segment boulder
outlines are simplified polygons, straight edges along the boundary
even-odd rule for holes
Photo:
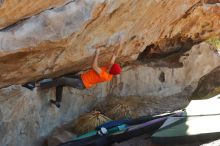
[[[125,98],[129,96],[142,96],[141,101],[143,98],[147,106],[142,106],[140,110],[142,115],[148,114],[161,113],[171,110],[180,109],[187,104],[186,97],[189,97],[196,87],[200,78],[207,74],[220,65],[220,58],[218,55],[210,45],[206,43],[202,43],[191,47],[193,48],[181,55],[178,61],[184,65],[182,67],[174,68],[159,65],[161,65],[162,60],[145,64],[130,64],[129,66],[125,67],[123,72],[120,76],[116,77],[110,82],[100,84],[88,90],[79,90],[68,87],[64,88],[62,104],[60,110],[53,105],[49,105],[49,99],[55,98],[55,90],[54,88],[42,90],[37,88],[31,91],[19,85],[14,85],[0,90],[0,137],[1,135],[0,145],[5,146],[5,145],[20,146],[26,145],[37,146],[41,145],[43,146],[47,137],[54,129],[70,122],[77,118],[83,113],[91,111],[98,102],[105,101],[110,96],[117,98],[117,96],[121,96]],[[164,74],[163,80],[159,79],[162,71]]]
[[[172,0],[168,1],[152,0],[119,0],[115,1],[97,0],[84,0],[80,1],[72,1],[61,7],[43,11],[42,6],[42,12],[26,19],[15,25],[0,31],[0,87],[5,87],[14,84],[21,84],[29,81],[41,79],[47,77],[53,77],[72,72],[76,72],[88,69],[91,65],[95,50],[94,45],[102,44],[106,47],[101,50],[100,64],[108,62],[113,50],[117,48],[119,42],[117,40],[119,36],[126,36],[124,47],[117,61],[123,63],[136,59],[139,53],[143,51],[146,47],[159,42],[169,40],[178,36],[181,38],[189,38],[195,41],[200,41],[220,34],[219,23],[219,7],[214,4],[203,4],[198,0],[180,1]],[[60,1],[54,1],[53,5],[56,5]],[[30,11],[30,15],[36,13]],[[167,52],[163,48],[161,52]]]
[[[218,1],[189,0],[185,1],[181,0],[111,0],[53,0],[43,1],[7,0],[0,3],[0,105],[0,146],[44,146],[46,138],[53,130],[78,118],[81,114],[91,111],[96,103],[103,101],[110,96],[116,97],[139,96],[148,99],[148,97],[157,97],[158,103],[153,104],[154,100],[150,100],[148,104],[157,106],[146,111],[152,113],[156,111],[165,112],[169,107],[168,103],[175,104],[175,109],[183,106],[175,103],[189,97],[196,87],[200,78],[208,74],[220,65],[220,58],[213,47],[203,41],[209,38],[219,36],[220,32],[219,28],[220,10]],[[124,67],[121,75],[115,78],[110,82],[100,84],[88,90],[79,91],[68,87],[64,87],[62,104],[60,110],[47,102],[55,96],[54,88],[42,90],[35,88],[33,92],[19,85],[30,81],[34,81],[49,77],[57,77],[69,73],[74,73],[84,71],[90,68],[94,55],[96,45],[103,45],[99,59],[101,65],[108,62],[114,50],[118,49],[119,37],[123,37],[123,49],[116,60]]]
[[[48,146],[57,146],[62,143],[72,140],[76,135],[75,135],[72,133],[66,130],[61,129],[57,129],[54,133],[53,131],[53,134],[48,138],[47,143]]]

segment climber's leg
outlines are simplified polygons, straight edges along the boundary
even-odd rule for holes
[[[81,76],[73,76],[75,77],[74,79],[72,75],[71,77],[61,77],[53,79],[47,79],[43,80],[38,83],[40,88],[47,88],[56,87],[56,100],[50,100],[51,103],[56,105],[59,109],[60,105],[62,98],[62,94],[63,88],[64,86],[68,86],[79,89],[85,89],[84,85],[80,77]]]
[[[60,108],[62,99],[63,86],[57,86],[56,89],[56,100],[52,100],[51,98],[50,102],[53,104],[54,104],[59,108]]]
[[[57,79],[54,79],[50,78],[48,79],[44,79],[38,82],[37,85],[38,87],[43,88],[49,88],[58,86],[59,82]]]
[[[62,98],[63,86],[68,86],[79,89],[85,89],[85,88],[81,79],[79,78],[72,78],[66,77],[62,77],[58,79],[57,82],[59,82],[59,86],[56,87],[56,100],[54,101],[55,100],[50,100],[51,103],[54,104],[59,108],[61,105]]]
[[[56,100],[57,102],[61,102],[62,100],[63,86],[57,86],[56,89]]]
[[[79,89],[81,90],[85,89],[85,87],[83,83],[83,82],[80,77],[75,78],[67,77],[62,77],[62,84],[63,86],[67,86]]]
[[[36,87],[38,87],[47,88],[56,86],[57,81],[52,79],[44,79],[40,81],[35,83],[36,82],[29,82],[27,83],[22,85],[22,86],[27,88],[31,90],[32,90]]]
[[[59,77],[61,78],[50,79],[46,79],[39,82],[39,87],[43,88],[47,88],[61,86],[68,86],[79,89],[85,89],[84,85],[81,79],[81,78],[64,77]]]

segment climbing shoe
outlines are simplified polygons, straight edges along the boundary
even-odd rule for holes
[[[29,89],[33,91],[33,90],[35,87],[35,82],[31,82],[27,83],[22,85],[22,86]]]
[[[51,99],[50,102],[52,104],[56,105],[57,108],[60,108],[61,104],[61,103]]]

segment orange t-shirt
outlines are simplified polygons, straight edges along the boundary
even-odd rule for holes
[[[81,75],[82,80],[85,87],[88,88],[89,88],[94,85],[101,82],[110,81],[112,79],[112,75],[107,72],[107,67],[103,66],[105,67],[101,67],[101,71],[102,70],[100,74],[99,74],[94,70],[92,69],[82,74]]]

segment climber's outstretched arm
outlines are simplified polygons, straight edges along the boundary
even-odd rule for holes
[[[124,43],[120,42],[119,48],[116,48],[113,53],[110,63],[110,64],[114,64],[117,57],[120,51],[122,50],[123,46],[122,44]]]
[[[116,59],[123,47],[123,43],[121,40],[119,47],[116,47],[111,58],[108,69],[110,70],[112,66],[115,62]]]
[[[101,69],[98,65],[98,58],[100,50],[98,49],[97,48],[95,55],[92,66],[92,70],[93,68],[96,72],[96,73],[100,74],[101,73]]]

